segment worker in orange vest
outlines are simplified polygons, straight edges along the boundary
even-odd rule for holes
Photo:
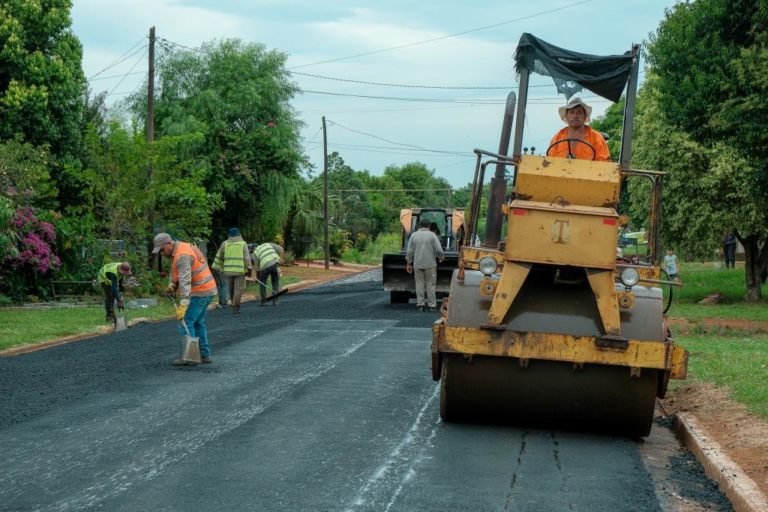
[[[216,284],[205,257],[198,248],[191,244],[179,241],[174,241],[168,233],[160,233],[154,237],[154,246],[153,253],[159,253],[168,258],[172,258],[171,277],[167,289],[168,293],[177,293],[180,299],[176,312],[177,319],[186,323],[190,336],[199,338],[199,344],[202,363],[212,363],[211,351],[207,335],[206,319],[208,307],[211,303],[216,292]],[[177,358],[172,364],[177,365],[184,365],[189,363]]]

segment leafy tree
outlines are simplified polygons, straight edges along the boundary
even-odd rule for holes
[[[645,160],[668,172],[665,214],[671,225],[669,234],[680,235],[675,240],[685,248],[697,250],[705,239],[711,248],[717,246],[724,231],[734,230],[745,249],[747,300],[761,299],[760,274],[768,260],[768,195],[765,183],[768,176],[768,126],[763,122],[767,111],[763,101],[768,94],[768,40],[765,29],[768,18],[768,4],[759,0],[698,0],[694,2],[679,3],[669,10],[648,47],[649,79],[646,83],[648,111],[644,113],[644,141],[656,149],[644,153]]]
[[[223,199],[211,226],[214,244],[221,240],[230,226],[239,226],[246,239],[272,239],[283,230],[296,191],[297,179],[305,162],[299,143],[300,124],[289,102],[298,91],[284,67],[286,55],[280,52],[268,50],[262,45],[233,40],[205,44],[194,51],[165,45],[157,63],[159,84],[155,107],[156,134],[160,137],[200,132],[203,138],[198,155],[203,160],[205,172],[204,184],[207,192]],[[135,114],[140,118],[144,115],[144,94],[137,94],[130,100]]]
[[[60,198],[64,204],[76,203],[78,184],[77,175],[80,137],[79,122],[83,105],[84,77],[81,67],[82,46],[71,30],[71,0],[8,0],[0,4],[0,115],[0,140],[21,139],[36,146],[47,146],[54,159],[51,163],[56,165],[55,179],[58,185]]]

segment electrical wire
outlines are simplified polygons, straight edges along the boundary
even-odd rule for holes
[[[366,132],[349,128],[333,121],[327,121],[331,124],[348,131],[373,138],[392,144],[396,145],[433,153],[452,154],[465,157],[466,153],[452,151],[434,150],[418,146],[399,142],[388,139]]]
[[[104,72],[119,64],[134,54],[140,50],[138,50],[130,55],[128,55],[133,49],[144,41],[146,36],[143,36],[141,39],[125,52],[121,56],[117,57],[114,61],[101,70],[95,74],[88,78],[90,81]]]
[[[130,69],[117,83],[110,91],[105,97],[106,98],[112,95],[116,89],[120,86],[125,79],[133,70],[139,63],[143,61],[148,52],[148,49],[145,49],[144,53],[139,57]]]
[[[287,69],[289,70],[298,69],[317,65],[324,64],[387,52],[391,51],[430,43],[471,33],[501,26],[568,9],[580,5],[591,2],[593,0],[583,0],[568,5],[543,11],[529,15],[485,26],[478,27],[468,30],[434,38],[414,42],[382,49],[366,52],[356,54],[312,63],[299,65]]]

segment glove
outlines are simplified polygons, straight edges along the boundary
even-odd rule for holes
[[[177,288],[177,284],[173,282],[171,282],[167,287],[166,289],[167,293],[175,293]]]
[[[123,300],[118,300],[117,302],[117,306],[119,309],[123,309],[124,308],[124,304]]]
[[[177,320],[181,321],[183,319],[188,308],[188,301],[186,301],[186,303],[182,301],[176,308],[176,316]]]

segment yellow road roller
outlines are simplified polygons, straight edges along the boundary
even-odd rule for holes
[[[529,34],[522,35],[515,57],[520,84],[517,95],[509,94],[499,152],[477,150],[471,205],[465,214],[468,241],[481,240],[462,247],[441,317],[433,326],[432,377],[441,382],[440,411],[443,421],[502,422],[548,428],[584,430],[643,437],[650,433],[656,397],[664,397],[669,379],[685,379],[687,370],[687,352],[676,344],[665,319],[665,302],[662,287],[676,285],[661,275],[659,234],[663,172],[631,169],[630,159],[640,45],[623,55],[588,55],[559,48]],[[522,151],[529,75],[533,72],[552,77],[560,92],[569,97],[584,88],[616,103],[625,94],[625,106],[619,162],[542,156]],[[628,261],[617,257],[619,230],[628,220],[618,213],[621,187],[629,179],[645,180],[649,185],[647,231],[648,257]],[[486,166],[496,167],[489,189],[483,238],[477,232]],[[508,150],[515,118],[512,155]]]

